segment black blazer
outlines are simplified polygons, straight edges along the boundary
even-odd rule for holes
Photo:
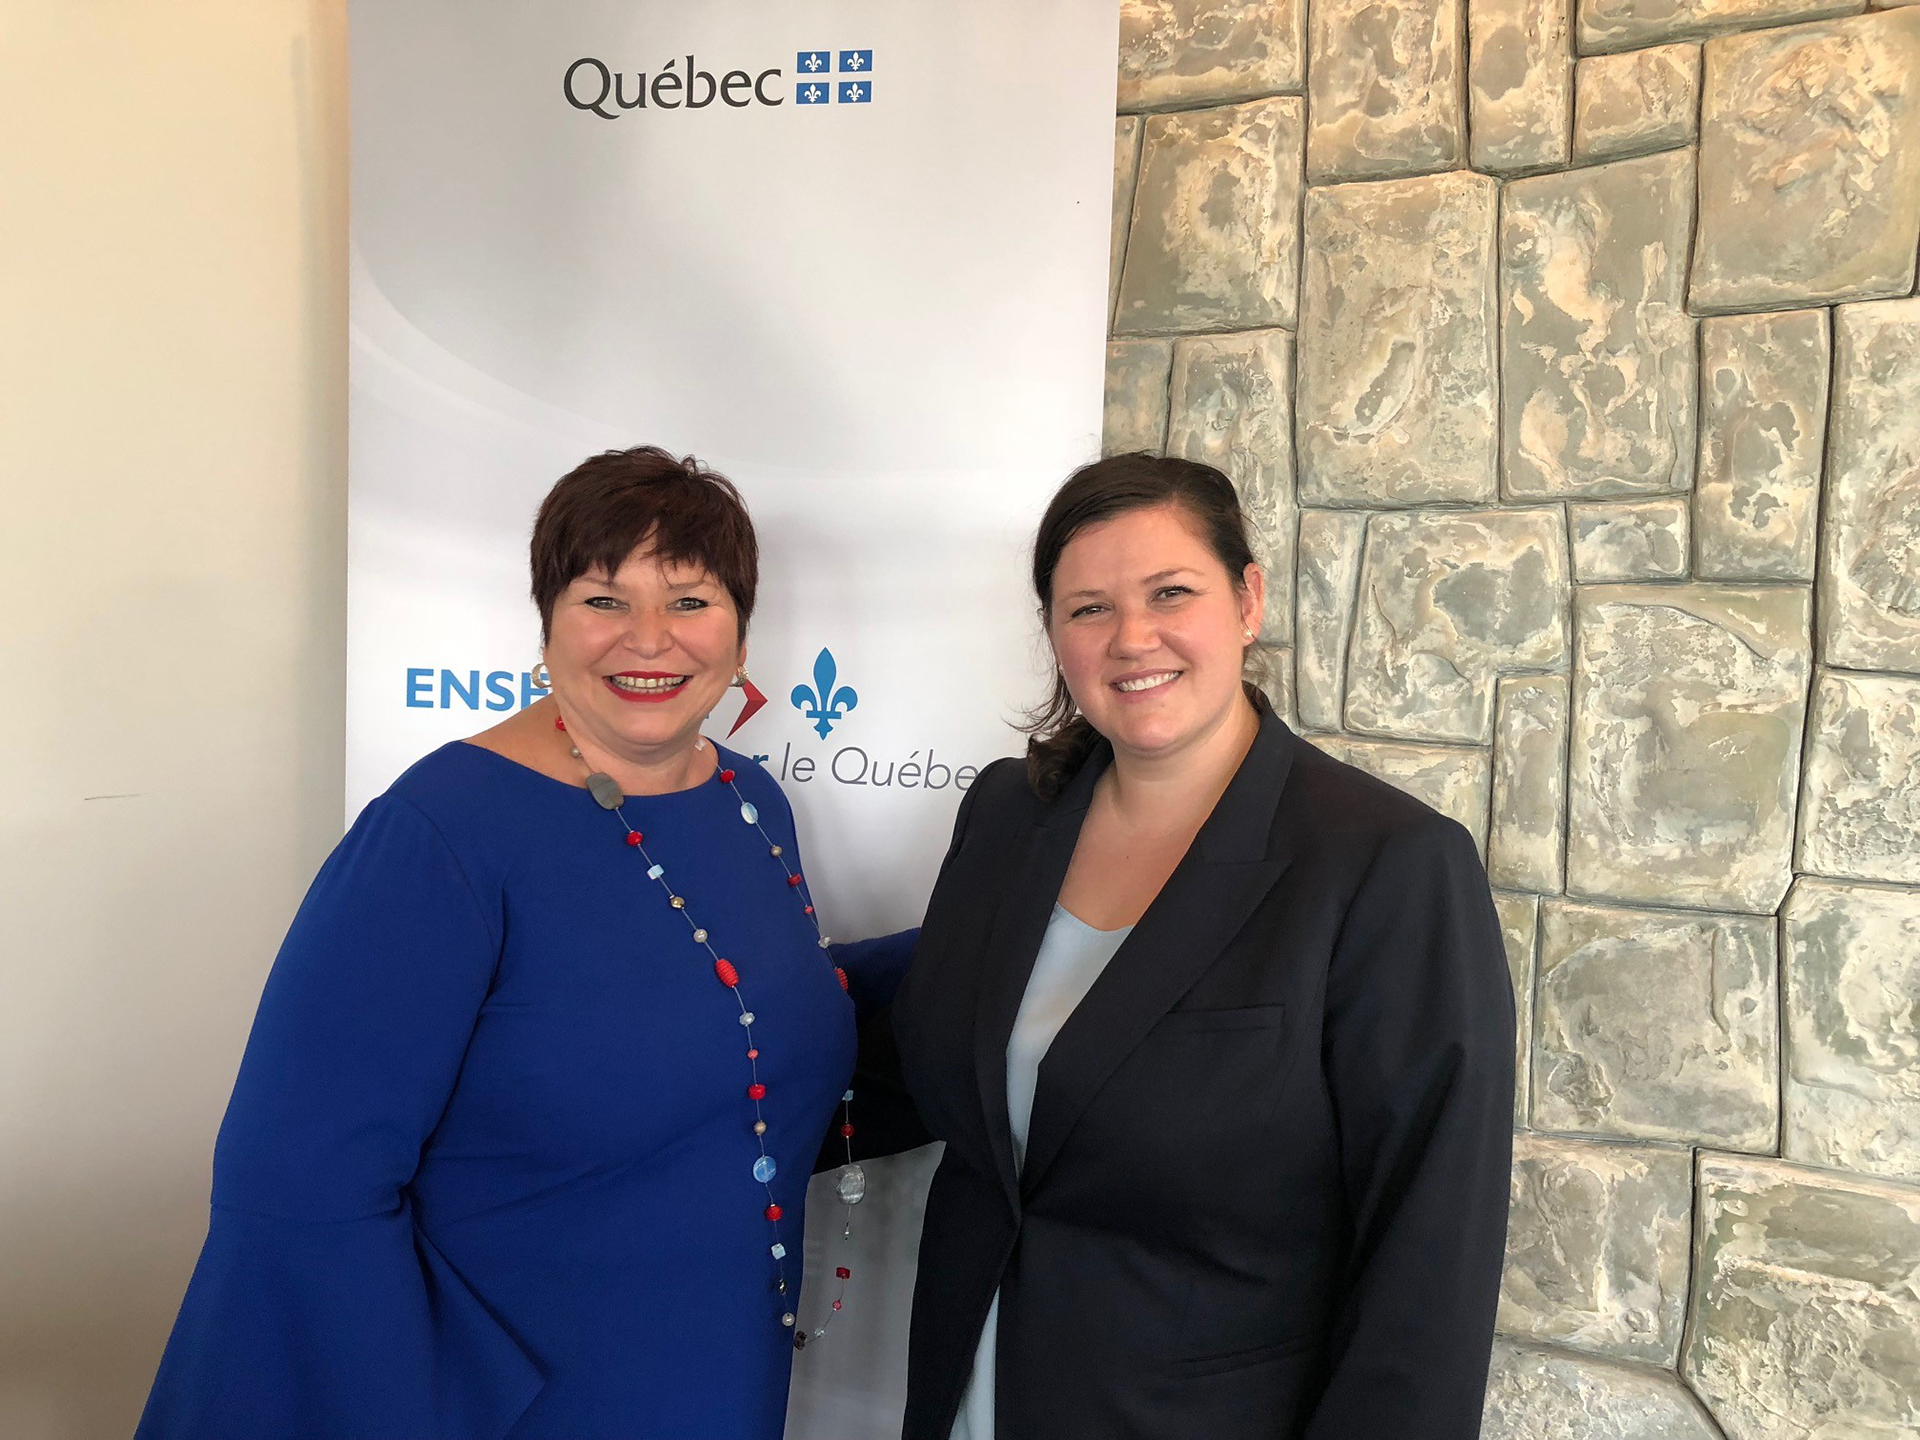
[[[1194,844],[1052,1045],[1040,1068],[1024,1168],[1016,1178],[1007,1111],[1005,1056],[1012,1025],[1097,778],[1112,756],[1104,744],[1051,804],[1034,797],[1018,760],[988,766],[964,799],[911,969],[863,1047],[864,1153],[883,1153],[937,1137],[948,1145],[928,1199],[913,1309],[904,1440],[947,1440],[993,1295],[1000,1292],[996,1440],[1473,1440],[1479,1429],[1506,1230],[1514,1079],[1514,1001],[1486,875],[1465,829],[1406,795],[1311,748],[1264,708],[1257,739]],[[913,1110],[887,1101],[902,1079]]]

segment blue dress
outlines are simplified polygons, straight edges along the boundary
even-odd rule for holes
[[[809,1172],[853,1066],[854,1010],[831,965],[878,986],[902,969],[915,932],[823,953],[799,897],[718,776],[688,791],[627,799],[623,812],[738,976],[753,1024],[790,1293],[777,1293],[766,1192],[750,1172],[758,1156],[740,1006],[613,817],[586,792],[463,741],[427,755],[366,808],[315,879],[271,972],[215,1151],[210,1230],[136,1435],[149,1440],[779,1440],[794,1350],[781,1313],[799,1309],[800,1235]],[[773,779],[749,759],[720,750],[765,827],[799,869],[791,811]]]

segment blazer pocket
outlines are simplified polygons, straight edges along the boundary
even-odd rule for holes
[[[1300,1353],[1318,1345],[1322,1339],[1320,1332],[1312,1331],[1270,1344],[1231,1352],[1179,1360],[1175,1362],[1175,1372],[1182,1377],[1195,1378],[1245,1369]]]
[[[1283,1025],[1286,1005],[1277,1003],[1243,1007],[1207,1009],[1178,1009],[1167,1012],[1162,1018],[1158,1028],[1183,1034],[1229,1031],[1274,1029]]]

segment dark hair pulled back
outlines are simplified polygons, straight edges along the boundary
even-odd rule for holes
[[[1246,565],[1255,563],[1246,518],[1231,480],[1214,466],[1185,459],[1136,452],[1107,457],[1074,470],[1052,498],[1038,528],[1033,550],[1032,577],[1043,620],[1050,620],[1053,579],[1064,548],[1084,528],[1136,511],[1172,505],[1184,511],[1237,587],[1242,584]],[[1030,787],[1045,800],[1053,798],[1088,757],[1101,736],[1077,711],[1063,674],[1056,668],[1051,696],[1027,716],[1027,770]]]

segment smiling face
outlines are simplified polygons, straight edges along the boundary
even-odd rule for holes
[[[1122,753],[1141,759],[1170,757],[1203,744],[1239,713],[1244,653],[1262,610],[1265,583],[1258,567],[1250,564],[1240,578],[1229,574],[1185,511],[1174,504],[1131,511],[1083,528],[1064,546],[1054,572],[1047,631],[1057,660],[1079,712]]]
[[[625,760],[656,763],[692,748],[702,722],[720,700],[745,659],[737,611],[725,587],[697,563],[663,562],[643,544],[611,576],[594,572],[574,579],[556,599],[544,657],[552,678],[552,692],[577,739]]]

